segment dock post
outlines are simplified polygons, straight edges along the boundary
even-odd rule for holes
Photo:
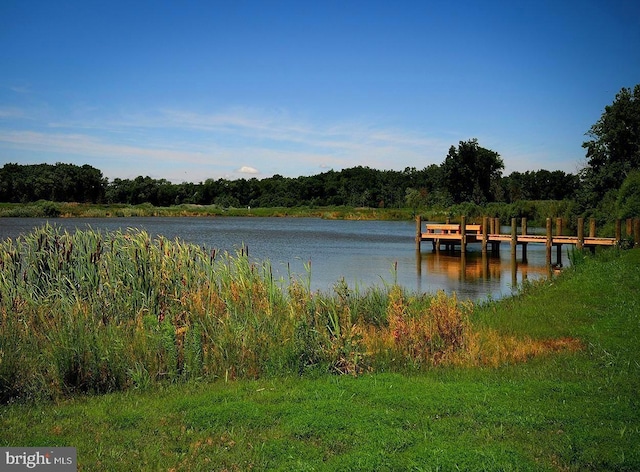
[[[636,247],[640,246],[640,218],[635,218],[634,221],[634,246]]]
[[[499,218],[495,217],[493,219],[492,217],[493,225],[493,234],[500,234],[500,223]],[[493,242],[492,245],[492,252],[498,253],[500,248],[500,242]]]
[[[450,244],[446,239],[445,242],[445,250],[447,251],[451,251],[452,248]],[[451,217],[447,217],[445,220],[445,224],[451,224]],[[440,248],[440,240],[438,240],[437,243],[437,249],[439,252]]]
[[[594,238],[596,235],[596,219],[592,217],[591,219],[590,217],[589,237]],[[592,245],[590,248],[591,251],[594,255],[596,251],[596,246]]]
[[[517,229],[516,218],[512,218],[511,223],[511,256],[515,256],[516,252],[517,242]]]
[[[626,235],[629,239],[630,238],[633,236],[633,219],[631,218],[627,218],[626,223]]]
[[[526,237],[527,233],[527,218],[523,217],[521,221],[521,227],[522,233],[521,233],[523,237]],[[522,242],[522,259],[523,263],[527,263],[527,242]]]
[[[460,230],[461,238],[461,250],[462,254],[465,254],[466,250],[466,218],[465,216],[461,216]]]
[[[615,232],[616,245],[619,245],[622,238],[622,234],[621,221],[620,219],[616,219]]]
[[[417,215],[419,216],[416,216],[416,249],[419,253],[421,250],[421,243],[422,237],[421,233],[422,229],[422,220],[421,215]]]
[[[583,249],[584,243],[584,218],[578,218],[577,223],[577,250],[581,251]]]
[[[562,266],[562,244],[558,243],[557,245],[556,262],[558,266]],[[557,218],[556,221],[556,236],[562,236],[563,230],[563,223],[562,218]]]
[[[552,223],[551,218],[547,218],[546,221],[546,261],[548,266],[552,265],[551,264],[551,258],[553,238],[552,231]]]
[[[486,217],[483,217],[482,230],[482,255],[486,255],[487,251],[488,231],[488,217],[484,216]]]

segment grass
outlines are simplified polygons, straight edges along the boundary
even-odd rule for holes
[[[30,203],[0,203],[0,217],[45,217],[49,218],[60,217],[84,217],[99,218],[122,217],[206,217],[229,216],[270,217],[315,217],[329,219],[370,220],[412,220],[415,214],[413,210],[406,208],[399,209],[338,206],[324,207],[298,207],[238,208],[224,208],[217,205],[207,205],[185,204],[163,207],[157,206],[147,203],[137,205],[117,204],[64,203],[60,202],[39,201]]]
[[[77,391],[45,401],[20,401],[0,407],[0,446],[76,446],[81,470],[539,470],[640,470],[640,412],[640,348],[637,342],[640,332],[640,250],[603,252],[598,258],[582,260],[559,278],[527,286],[517,297],[467,309],[444,295],[425,300],[391,287],[387,293],[358,294],[339,284],[332,296],[306,297],[303,282],[281,299],[268,290],[292,317],[301,310],[308,316],[298,319],[298,339],[306,349],[293,357],[306,366],[302,371],[264,371],[256,379],[194,376],[124,385],[127,389],[99,395],[78,395]],[[353,372],[353,357],[371,350],[370,340],[389,347],[393,355],[363,364],[368,368]],[[443,345],[428,335],[442,313],[445,319],[460,319],[451,331],[441,322],[440,333],[451,332],[451,343]],[[265,298],[244,298],[230,288],[242,278],[229,278],[229,296],[237,294],[236,308]],[[462,349],[451,350],[462,331]],[[346,325],[340,322],[353,313],[361,314]],[[175,326],[170,345],[176,347]],[[365,350],[348,346],[362,342]],[[394,357],[402,355],[404,360],[395,364]],[[254,327],[266,321],[253,319]],[[328,375],[343,372],[359,375]],[[316,330],[304,328],[316,323]]]

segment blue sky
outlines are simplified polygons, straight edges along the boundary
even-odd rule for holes
[[[0,3],[0,166],[9,161],[23,164],[65,162],[97,166],[109,179],[141,176],[199,183],[209,178],[262,178],[277,174],[294,177],[361,165],[384,170],[441,164],[450,146],[472,138],[503,156],[505,173],[544,169],[575,173],[586,164],[583,143],[586,133],[620,89],[640,83],[640,3],[631,0],[537,1],[242,1],[57,1],[5,0]]]

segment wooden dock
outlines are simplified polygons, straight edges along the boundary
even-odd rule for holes
[[[511,232],[507,234],[500,232],[500,224],[497,218],[484,217],[481,224],[466,224],[466,217],[462,216],[460,224],[453,224],[449,222],[442,224],[427,223],[423,229],[421,217],[416,218],[416,238],[417,250],[421,251],[421,242],[426,241],[431,242],[434,251],[440,251],[443,244],[447,250],[451,250],[458,246],[464,254],[468,245],[478,243],[482,245],[482,251],[486,252],[490,247],[493,252],[498,251],[501,243],[510,243],[511,251],[515,256],[517,245],[522,247],[523,260],[526,260],[527,244],[545,244],[547,251],[547,262],[551,264],[552,247],[557,247],[557,264],[561,264],[561,249],[563,245],[574,245],[580,250],[587,248],[593,250],[597,247],[603,246],[608,247],[619,245],[622,238],[622,223],[620,219],[616,223],[616,237],[596,237],[595,219],[590,219],[588,235],[585,235],[585,226],[583,217],[578,219],[577,236],[568,236],[563,234],[563,222],[561,218],[556,219],[556,229],[554,233],[551,218],[546,219],[546,234],[528,234],[526,217],[522,219],[519,232],[515,217],[511,223]],[[640,243],[640,219],[627,220],[626,228],[628,238],[632,237],[637,247]]]

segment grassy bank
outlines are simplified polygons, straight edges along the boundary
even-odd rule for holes
[[[161,217],[165,216],[182,217],[250,216],[269,217],[315,217],[329,219],[370,220],[413,220],[418,212],[425,220],[444,221],[448,218],[458,221],[461,216],[466,216],[469,221],[481,222],[483,216],[497,217],[505,224],[510,224],[512,218],[527,218],[531,226],[544,226],[547,217],[553,218],[562,217],[567,228],[575,229],[577,216],[575,203],[568,201],[520,201],[512,203],[492,203],[485,205],[466,203],[447,207],[413,208],[380,208],[337,206],[325,207],[311,207],[307,206],[264,208],[224,208],[217,205],[206,205],[184,204],[165,207],[157,207],[148,203],[137,205],[115,204],[66,203],[43,201],[22,204],[12,203],[0,203],[0,217],[87,217],[100,218],[123,217]],[[606,234],[611,234],[614,230],[612,225]]]
[[[43,201],[23,204],[7,203],[0,203],[0,217],[44,217],[48,218],[63,217],[82,217],[101,218],[124,217],[204,217],[227,216],[282,217],[316,217],[330,219],[387,220],[408,220],[413,218],[413,212],[409,209],[359,208],[339,206],[333,207],[290,207],[256,208],[225,208],[215,205],[203,205],[185,204],[166,207],[158,207],[147,203],[138,205],[112,204],[63,203]]]
[[[51,401],[16,403],[0,407],[1,446],[76,446],[82,470],[640,470],[639,346],[640,322],[640,251],[619,252],[610,251],[597,260],[576,261],[575,268],[555,280],[528,287],[520,296],[467,310],[447,297],[416,297],[391,288],[387,291],[359,294],[339,285],[331,296],[305,293],[304,280],[282,296],[275,286],[259,290],[262,269],[216,256],[228,281],[216,290],[225,302],[218,307],[229,331],[248,335],[230,339],[253,341],[244,348],[266,344],[269,332],[278,336],[278,349],[284,349],[288,339],[296,339],[303,351],[293,351],[289,372],[260,372],[257,379],[231,380],[230,367],[242,360],[242,349],[226,349],[236,355],[212,382],[190,372],[185,350],[181,369],[156,381],[141,369],[122,384],[126,391],[80,397],[77,383]],[[193,289],[167,296],[174,301],[161,323],[143,310],[129,321],[123,307],[115,308],[115,300],[94,312],[85,307],[87,293],[71,303],[67,318],[84,321],[93,312],[92,331],[83,331],[75,324],[66,327],[74,337],[57,355],[81,361],[83,352],[100,373],[100,358],[143,342],[153,344],[156,362],[172,359],[155,374],[177,365],[188,335],[178,340],[187,313],[198,313]],[[132,344],[103,345],[93,338],[80,345],[80,333],[104,331],[114,336],[118,316],[141,337]],[[131,244],[130,260],[150,242],[138,233],[115,237],[114,246]],[[277,306],[297,321],[298,337],[268,323],[284,323]],[[39,318],[27,331],[32,334],[38,323],[55,329],[64,317],[49,326],[52,311],[33,311]],[[271,321],[250,317],[250,324],[238,324],[269,301]],[[3,328],[12,309],[21,309],[21,323],[25,325],[26,301],[4,308]],[[440,323],[440,333],[425,344],[436,319],[458,321],[452,324]],[[48,355],[44,342],[22,361]],[[109,240],[102,240],[101,261],[113,256]],[[86,242],[88,263],[96,252],[95,239]],[[359,372],[346,369],[357,359],[367,359]],[[212,257],[190,253],[195,267]],[[48,300],[62,310],[62,301],[49,291]],[[455,337],[443,342],[450,332],[460,332],[463,341],[456,344]],[[180,263],[182,253],[171,253],[168,259]],[[189,282],[177,277],[177,286],[192,287]],[[70,248],[59,239],[62,256]],[[8,336],[1,340],[6,360]],[[62,337],[49,340],[49,344],[60,345]],[[369,355],[382,345],[378,359]],[[229,308],[236,308],[236,325]],[[35,245],[42,236],[33,234]],[[121,285],[116,292],[128,292]]]

